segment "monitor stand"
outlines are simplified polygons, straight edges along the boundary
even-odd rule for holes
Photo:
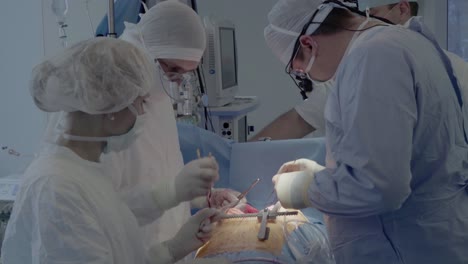
[[[236,96],[234,101],[222,107],[209,107],[209,113],[211,117],[211,122],[208,120],[208,130],[214,130],[215,133],[227,139],[236,141],[237,142],[246,142],[249,133],[252,129],[247,122],[247,114],[255,110],[259,107],[260,103],[256,96]],[[205,123],[203,111],[201,114],[202,118],[202,121],[199,126],[204,127]]]

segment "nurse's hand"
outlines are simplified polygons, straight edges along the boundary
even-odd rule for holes
[[[213,228],[218,219],[223,214],[219,211],[214,209],[203,209],[198,212],[188,220],[188,221],[179,231],[173,239],[165,242],[175,262],[176,262],[203,245],[211,238]]]
[[[206,196],[211,189],[215,181],[219,179],[218,165],[216,161],[213,157],[208,157],[192,161],[184,166],[184,167],[175,180],[175,188],[176,196],[179,202],[190,201],[195,198],[202,196]]]

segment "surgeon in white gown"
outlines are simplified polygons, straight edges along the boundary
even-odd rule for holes
[[[273,179],[278,197],[284,207],[293,208],[315,207],[325,214],[327,230],[337,264],[350,263],[468,263],[468,137],[468,118],[464,111],[466,105],[449,59],[431,34],[417,18],[410,21],[409,29],[366,18],[365,14],[347,8],[339,1],[301,0],[280,0],[269,14],[270,24],[265,31],[267,41],[279,57],[290,57],[287,67],[291,75],[319,82],[326,82],[335,75],[336,83],[330,92],[325,111],[327,141],[329,157],[326,168],[311,160],[299,160],[284,164]]]
[[[27,169],[5,234],[2,250],[2,262],[12,264],[44,263],[51,264],[80,263],[113,264],[174,263],[202,245],[210,236],[213,223],[219,213],[213,209],[203,210],[186,222],[173,237],[161,243],[154,243],[146,249],[141,232],[136,218],[115,190],[111,176],[105,174],[101,161],[101,154],[121,151],[131,146],[142,132],[148,116],[145,107],[145,102],[154,83],[154,65],[141,50],[127,42],[108,38],[99,38],[78,43],[60,54],[34,67],[30,90],[35,103],[42,110],[48,112],[64,111],[57,125],[55,142],[44,146],[39,155]],[[197,174],[211,177],[217,175],[217,165],[214,159],[206,158],[195,161],[181,172],[186,175]]]
[[[170,85],[177,85],[186,80],[187,74],[193,72],[197,68],[206,47],[206,38],[205,31],[200,18],[190,7],[175,0],[160,2],[145,13],[138,24],[125,23],[125,29],[120,39],[127,41],[145,51],[148,58],[156,63],[156,76],[155,85],[150,91],[151,96],[147,100],[148,121],[141,135],[128,150],[104,156],[104,162],[107,167],[107,172],[114,178],[116,186],[125,196],[128,204],[139,220],[145,234],[145,244],[150,245],[154,242],[162,242],[174,236],[190,216],[191,201],[193,206],[199,208],[207,206],[206,196],[211,189],[215,179],[205,179],[199,174],[186,175],[180,173],[184,165],[180,149],[178,133],[173,109],[169,95]],[[140,195],[145,192],[151,195]]]

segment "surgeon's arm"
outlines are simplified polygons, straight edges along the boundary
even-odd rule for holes
[[[114,152],[102,156],[102,162],[108,177],[112,179],[114,187],[123,201],[129,208],[137,219],[140,226],[144,226],[153,222],[160,217],[161,217],[167,208],[160,208],[153,197],[154,187],[140,183],[130,187],[123,187],[130,184],[126,183],[124,180],[137,175],[124,175],[128,170],[122,165],[130,163],[129,158],[130,154],[123,152],[116,153]],[[160,188],[166,188],[167,183],[159,183],[157,187]]]
[[[357,48],[344,63],[342,70],[337,75],[337,91],[328,102],[327,114],[328,128],[335,128],[327,134],[333,157],[337,162],[337,169],[328,168],[317,172],[309,173],[309,177],[297,177],[310,183],[307,188],[297,182],[289,183],[296,193],[306,193],[303,205],[315,207],[327,214],[350,217],[362,217],[381,214],[400,208],[411,192],[410,183],[412,177],[411,168],[413,130],[417,121],[417,107],[413,76],[414,70],[409,66],[415,64],[410,55],[405,53],[400,49],[384,43],[378,47]],[[301,204],[297,200],[295,206]]]
[[[298,113],[295,109],[292,109],[277,118],[263,129],[263,130],[249,140],[250,141],[257,141],[263,137],[269,137],[274,140],[291,139],[295,139],[302,138],[315,130],[316,129],[306,122]]]

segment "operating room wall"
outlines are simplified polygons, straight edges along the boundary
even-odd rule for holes
[[[33,102],[29,93],[28,86],[31,71],[34,65],[40,62],[44,55],[50,55],[54,54],[62,49],[58,36],[58,31],[55,18],[50,10],[50,0],[24,0],[22,1],[0,1],[0,23],[2,27],[2,35],[0,41],[0,81],[1,85],[0,108],[0,177],[21,173],[30,162],[37,151],[46,121],[46,115],[37,109]],[[92,33],[88,17],[85,11],[85,3],[89,3],[90,16],[95,26],[99,22],[106,10],[107,1],[97,0],[69,0],[68,21],[69,25],[67,29],[70,44],[91,37]]]
[[[284,66],[273,54],[264,41],[263,30],[268,23],[267,14],[278,0],[197,0],[198,11],[201,16],[212,16],[231,20],[236,26],[236,34],[239,70],[238,74],[239,90],[239,95],[254,95],[259,97],[261,104],[259,108],[248,115],[248,122],[255,127],[255,134],[276,117],[294,106],[301,101],[300,94],[290,78],[284,72]]]
[[[24,155],[31,154],[36,149],[39,138],[37,132],[42,127],[43,115],[35,107],[29,95],[28,86],[29,75],[33,65],[39,62],[43,53],[42,25],[41,2],[36,0],[26,0],[22,1],[0,1],[0,23],[2,27],[2,35],[0,41],[0,79],[1,85],[0,108],[0,177],[14,172],[25,164],[30,158]],[[7,154],[12,149],[22,155],[18,156]]]

